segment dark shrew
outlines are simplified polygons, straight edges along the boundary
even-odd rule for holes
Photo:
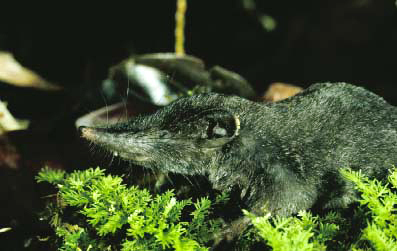
[[[206,175],[215,189],[226,190],[236,186],[241,190],[241,199],[249,210],[259,213],[264,207],[273,214],[288,215],[319,204],[323,208],[344,207],[354,200],[356,196],[350,184],[342,178],[338,169],[345,168],[360,170],[371,178],[384,178],[390,168],[397,163],[397,109],[373,93],[363,88],[344,83],[323,83],[314,85],[297,95],[280,102],[266,104],[249,101],[239,97],[222,95],[213,93],[181,98],[151,115],[138,117],[128,122],[114,125],[104,128],[81,127],[82,137],[117,156],[147,168],[188,175]]]

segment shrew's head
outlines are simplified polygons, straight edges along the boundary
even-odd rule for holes
[[[105,128],[85,127],[80,128],[81,136],[96,145],[121,158],[147,168],[154,168],[164,171],[190,175],[207,173],[210,167],[215,166],[228,150],[230,146],[240,135],[240,115],[233,108],[236,102],[241,99],[235,97],[231,97],[215,94],[206,94],[180,99],[151,115],[138,117],[125,123],[113,125]]]

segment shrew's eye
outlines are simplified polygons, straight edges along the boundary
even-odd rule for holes
[[[219,138],[225,137],[228,134],[226,128],[224,128],[216,122],[212,121],[209,124],[207,132],[207,135],[208,139]]]
[[[230,112],[222,109],[213,109],[200,114],[201,115],[201,119],[195,121],[194,125],[199,129],[200,134],[200,138],[206,140],[199,140],[200,147],[209,149],[213,148],[217,148],[221,147],[229,142],[239,134],[240,126],[240,121],[238,117]]]
[[[212,148],[219,147],[231,141],[235,136],[239,135],[240,125],[240,121],[238,116],[226,110],[220,109],[210,109],[195,115],[191,117],[189,122],[189,126],[183,126],[179,128],[180,132],[185,132],[188,136],[188,137],[197,139],[201,147]]]

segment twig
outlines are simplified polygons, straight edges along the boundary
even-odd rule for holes
[[[187,1],[185,0],[177,0],[177,9],[175,17],[176,21],[175,36],[175,53],[178,55],[183,55],[185,54],[184,43],[184,35],[185,15],[187,7]]]

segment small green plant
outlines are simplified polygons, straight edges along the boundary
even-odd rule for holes
[[[361,240],[367,240],[375,250],[393,251],[397,251],[397,192],[397,170],[395,169],[391,170],[388,179],[388,183],[384,184],[376,179],[372,180],[365,176],[359,171],[358,172],[347,169],[341,171],[342,175],[347,179],[353,182],[356,188],[361,194],[361,198],[359,202],[362,206],[367,208],[368,219],[366,228],[362,230],[362,235]],[[355,250],[365,250],[360,248],[360,242],[353,246]]]
[[[304,250],[364,250],[397,251],[397,169],[391,170],[386,185],[375,179],[372,180],[365,176],[359,171],[353,171],[349,169],[345,169],[341,171],[344,178],[353,183],[355,188],[361,195],[359,202],[361,206],[354,211],[354,214],[347,214],[351,217],[343,218],[340,213],[330,212],[324,217],[313,216],[310,212],[301,212],[295,217],[283,217],[275,216],[273,217],[269,214],[259,217],[244,210],[245,215],[250,218],[256,231],[264,240],[271,250],[281,250],[285,251]],[[349,236],[355,224],[364,227],[360,230],[361,234],[356,238]]]
[[[151,195],[147,190],[134,187],[128,187],[122,183],[122,178],[104,174],[104,170],[97,168],[67,174],[63,171],[51,170],[45,167],[36,178],[38,182],[49,182],[59,189],[56,202],[49,207],[51,212],[49,220],[57,235],[60,250],[207,250],[206,246],[221,228],[221,220],[211,218],[213,202],[207,198],[201,198],[194,203],[190,200],[177,200],[173,192],[169,191],[159,195]],[[252,244],[262,241],[272,250],[290,251],[295,250],[386,250],[397,251],[397,169],[391,171],[386,184],[376,180],[372,180],[358,172],[347,169],[340,172],[361,193],[360,206],[344,214],[331,212],[322,217],[303,211],[294,217],[281,217],[268,214],[259,217],[244,210],[245,215],[252,220],[253,227],[240,237],[247,239],[240,242],[240,246],[249,251]],[[227,194],[223,193],[216,198],[215,204],[223,203],[228,200]]]
[[[301,211],[297,217],[282,217],[276,216],[271,218],[270,214],[260,217],[258,217],[246,211],[243,212],[251,219],[254,226],[258,231],[259,235],[263,238],[272,249],[278,251],[294,250],[299,251],[326,250],[326,247],[325,243],[333,238],[336,234],[339,228],[336,224],[327,222],[333,222],[341,217],[335,213],[329,213],[325,218],[321,218],[314,216],[309,212]]]
[[[51,222],[60,241],[60,250],[181,250],[185,251],[192,250],[208,250],[205,246],[211,239],[214,232],[219,231],[221,225],[220,220],[209,220],[212,203],[208,198],[202,198],[193,204],[191,200],[177,200],[173,192],[169,191],[159,195],[153,196],[147,190],[134,187],[128,187],[122,183],[122,178],[104,174],[104,170],[99,168],[82,171],[76,171],[70,174],[60,171],[44,168],[36,178],[38,182],[48,182],[58,187],[58,205],[52,211]],[[189,205],[192,209],[185,222],[181,220],[182,215],[188,211]],[[217,198],[217,202],[222,202],[226,199],[224,194]],[[66,215],[72,215],[67,222]]]

